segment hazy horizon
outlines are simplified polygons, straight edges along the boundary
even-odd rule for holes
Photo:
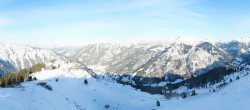
[[[241,1],[233,0],[229,1],[225,0],[214,1],[204,0],[139,0],[117,1],[113,0],[107,1],[96,0],[92,1],[84,1],[80,0],[72,1],[46,0],[40,1],[24,0],[20,1],[16,0],[0,0],[0,34],[1,42],[35,45],[79,45],[93,43],[114,42],[127,43],[143,41],[152,41],[174,39],[180,37],[184,39],[191,39],[231,40],[242,37],[246,37],[250,36],[250,31],[247,30],[250,28],[250,15],[249,17],[250,8],[248,7],[249,1]]]

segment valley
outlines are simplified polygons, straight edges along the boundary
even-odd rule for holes
[[[169,108],[178,110],[185,109],[189,110],[198,109],[203,109],[209,106],[205,103],[217,101],[216,105],[213,105],[214,109],[235,109],[239,107],[248,107],[246,106],[240,106],[242,102],[240,101],[232,105],[233,101],[242,96],[247,96],[244,91],[248,91],[249,69],[248,56],[249,46],[245,43],[232,41],[227,43],[201,42],[197,44],[189,45],[182,43],[156,43],[140,44],[129,46],[123,46],[116,44],[97,44],[68,50],[61,54],[60,49],[52,50],[35,48],[17,44],[2,44],[3,47],[11,45],[12,53],[0,53],[4,56],[13,56],[11,57],[0,57],[4,61],[11,61],[10,66],[15,68],[10,71],[18,71],[24,65],[28,66],[37,63],[45,63],[45,67],[39,72],[31,73],[29,76],[37,80],[23,82],[12,85],[5,88],[0,88],[0,99],[1,101],[0,106],[6,109],[20,110],[37,109],[64,109],[81,110],[104,109],[122,110],[131,109],[142,109],[159,110]],[[16,51],[15,47],[22,47],[26,51]],[[2,75],[11,74],[3,71]],[[155,103],[160,101],[160,107]],[[42,53],[43,58],[37,56]],[[20,55],[24,56],[20,61]],[[222,103],[222,99],[228,99]],[[87,79],[87,84],[83,81]],[[6,66],[3,62],[2,67]],[[36,56],[31,59],[32,55]],[[67,55],[67,51],[71,53]],[[9,106],[14,104],[16,106]],[[175,105],[182,105],[177,107]]]

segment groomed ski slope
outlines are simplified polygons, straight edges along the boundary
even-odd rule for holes
[[[54,70],[44,70],[33,75],[37,77],[38,81],[27,82],[22,84],[23,87],[15,88],[0,88],[0,110],[103,110],[107,109],[112,110],[153,110],[151,109],[160,110],[249,110],[250,106],[250,77],[249,75],[241,78],[241,79],[234,81],[219,91],[214,93],[205,93],[195,96],[184,99],[176,99],[166,100],[164,96],[158,95],[152,95],[140,91],[128,86],[115,83],[109,82],[105,80],[97,80],[93,78],[86,72],[82,70],[77,70],[66,68],[62,68]],[[36,85],[39,82],[46,82],[54,89],[50,91],[40,86]],[[158,100],[162,103],[160,107],[156,106],[156,100]],[[84,79],[88,79],[88,85],[84,85]],[[109,107],[105,109],[105,105],[108,105]],[[56,78],[59,78],[58,82],[56,82]]]

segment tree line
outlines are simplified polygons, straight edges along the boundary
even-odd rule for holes
[[[9,73],[2,76],[0,80],[0,86],[3,87],[13,87],[15,85],[22,83],[22,82],[29,81],[33,80],[31,76],[29,76],[30,74],[41,71],[43,67],[44,68],[45,68],[45,64],[43,63],[39,63],[37,64],[36,64],[31,67],[23,69],[13,73]],[[36,79],[35,77],[34,79]]]

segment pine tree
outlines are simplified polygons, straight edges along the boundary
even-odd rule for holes
[[[2,88],[6,87],[6,84],[4,80],[5,80],[4,77],[1,79],[1,87],[4,87]]]
[[[187,96],[185,92],[182,94],[182,98],[186,98]]]
[[[239,76],[238,77],[237,75],[236,80],[239,80]]]
[[[28,80],[31,81],[32,81],[32,76],[29,76]]]
[[[33,80],[37,80],[37,78],[35,77],[33,77]]]
[[[22,74],[19,79],[20,82],[24,82],[24,76]]]
[[[8,77],[7,84],[9,86],[13,84],[10,77],[9,79]]]
[[[215,92],[216,92],[214,88],[212,91]]]
[[[88,82],[85,78],[84,82],[86,86],[88,83]]]
[[[1,76],[2,78],[0,79],[1,85],[1,87],[5,87],[12,86],[16,84],[18,84],[22,82],[27,81],[27,80],[32,81],[32,77],[30,76],[29,78],[29,74],[32,74],[34,72],[42,71],[40,70],[45,67],[45,64],[37,64],[29,68],[23,69],[17,72],[12,73]],[[34,78],[35,80],[37,79],[35,78]]]
[[[232,82],[232,79],[230,77],[230,82]]]
[[[192,90],[191,96],[195,96],[196,94],[195,90]]]
[[[157,106],[160,106],[160,102],[157,100],[156,102]]]

